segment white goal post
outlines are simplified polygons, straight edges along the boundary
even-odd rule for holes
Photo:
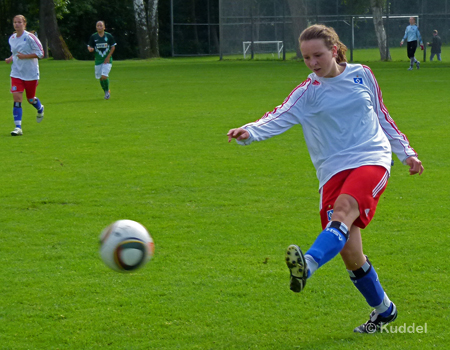
[[[277,50],[278,58],[282,57],[281,56],[281,53],[283,49],[283,41],[243,41],[243,56],[245,60],[248,51],[252,45],[252,43],[255,44],[276,44],[277,46]]]

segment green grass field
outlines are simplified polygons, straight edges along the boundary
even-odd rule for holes
[[[9,65],[0,65],[0,152],[1,156],[0,265],[0,349],[370,349],[424,349],[448,347],[450,284],[448,261],[449,244],[450,192],[448,184],[450,144],[449,102],[450,53],[446,53],[443,62],[424,63],[420,70],[408,71],[406,62],[369,62],[383,91],[385,103],[398,126],[408,137],[426,167],[423,176],[409,176],[408,169],[397,161],[373,222],[363,233],[366,254],[371,258],[386,291],[399,308],[398,326],[427,326],[427,333],[353,334],[353,328],[366,321],[371,309],[350,281],[340,257],[333,260],[318,271],[301,294],[294,294],[288,288],[289,274],[284,261],[285,248],[294,242],[308,249],[319,232],[317,180],[299,126],[278,137],[246,147],[226,143],[227,130],[257,119],[280,103],[309,73],[301,61],[219,61],[214,58],[115,61],[111,75],[111,100],[106,101],[94,74],[93,62],[42,60],[38,95],[46,108],[43,123],[35,123],[35,110],[24,102],[23,136],[13,138],[12,98],[9,92]],[[144,268],[128,275],[109,270],[98,257],[98,235],[110,222],[125,218],[139,221],[149,229],[157,245],[154,259]]]

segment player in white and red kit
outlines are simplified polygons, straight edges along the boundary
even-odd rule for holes
[[[40,123],[44,116],[44,107],[35,95],[39,77],[39,70],[38,59],[44,56],[43,48],[37,37],[33,34],[26,31],[26,21],[25,17],[21,15],[16,15],[13,20],[15,32],[9,39],[12,55],[4,60],[7,63],[12,63],[11,70],[11,91],[14,100],[13,113],[15,125],[15,129],[11,133],[12,136],[20,136],[23,134],[22,129],[22,110],[23,92],[26,91],[27,101],[37,109],[37,122]]]
[[[289,246],[286,253],[286,261],[291,273],[290,289],[299,293],[304,287],[308,278],[320,267],[340,253],[351,279],[373,310],[367,322],[355,328],[354,332],[369,333],[379,331],[383,325],[395,320],[397,316],[396,306],[389,299],[378,279],[377,273],[363,252],[360,228],[365,228],[373,218],[379,198],[388,184],[392,151],[396,154],[402,163],[410,167],[410,174],[423,173],[423,167],[405,135],[400,132],[384,105],[380,88],[370,68],[362,65],[346,63],[345,52],[347,48],[341,42],[333,29],[322,25],[315,25],[306,29],[300,36],[300,46],[306,65],[313,73],[287,97],[282,104],[258,120],[228,132],[228,142],[235,138],[239,144],[247,145],[255,141],[260,141],[282,133],[297,124],[301,125],[308,150],[319,180],[320,198],[320,212],[323,230],[305,255],[297,245]]]

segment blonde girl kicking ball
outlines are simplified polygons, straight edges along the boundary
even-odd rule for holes
[[[396,320],[397,309],[382,287],[372,263],[363,252],[361,230],[368,226],[374,215],[380,197],[387,185],[390,172],[392,151],[408,167],[411,175],[422,173],[424,169],[409,141],[399,130],[383,102],[381,91],[373,73],[368,66],[347,63],[345,55],[347,48],[339,39],[333,28],[322,25],[313,25],[302,32],[299,39],[301,51],[306,65],[312,72],[274,111],[267,113],[257,121],[229,131],[227,135],[229,143],[234,137],[240,145],[248,145],[255,141],[261,141],[280,134],[297,124],[302,125],[305,141],[319,181],[320,199],[320,216],[323,229],[305,255],[297,244],[287,247],[285,259],[290,272],[290,290],[300,293],[316,270],[340,253],[351,280],[373,310],[368,321],[355,328],[355,332],[370,333],[379,332],[382,326]]]

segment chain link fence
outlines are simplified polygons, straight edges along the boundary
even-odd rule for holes
[[[320,23],[333,27],[349,50],[349,60],[353,58],[353,49],[377,48],[378,44],[371,11],[366,10],[361,13],[354,13],[355,7],[346,6],[341,0],[203,0],[207,15],[196,19],[191,11],[189,16],[179,10],[181,0],[171,0],[173,4],[172,11],[172,56],[218,55],[222,58],[254,58],[261,57],[277,59],[286,59],[286,55],[291,56],[301,55],[298,49],[298,37],[302,30],[311,24]],[[398,47],[411,16],[416,17],[424,42],[431,41],[433,30],[438,30],[444,45],[450,41],[450,0],[392,0],[386,2],[386,6],[383,10],[383,20],[389,47]]]

